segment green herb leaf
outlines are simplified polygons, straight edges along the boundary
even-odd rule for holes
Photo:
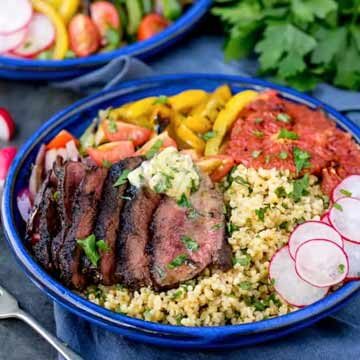
[[[96,245],[98,249],[103,251],[104,252],[108,252],[110,251],[110,247],[106,244],[104,240],[100,240],[96,242]]]
[[[252,285],[249,281],[244,281],[240,283],[239,286],[242,290],[247,290],[251,289]]]
[[[199,245],[196,241],[191,238],[187,236],[181,236],[181,241],[185,246],[186,249],[190,251],[194,252],[198,251],[200,246]]]
[[[291,123],[292,119],[291,118],[288,114],[284,113],[279,113],[276,118],[279,121],[285,123]]]
[[[352,193],[349,191],[345,189],[341,189],[340,192],[342,194],[345,196],[350,197],[352,196]]]
[[[275,188],[275,195],[276,193],[277,197],[282,198],[286,198],[287,196],[287,194],[285,188],[282,186]]]
[[[257,124],[259,124],[263,122],[264,120],[261,118],[255,118],[254,122]]]
[[[345,270],[345,265],[343,264],[339,264],[338,266],[338,270],[340,274],[343,274]]]
[[[300,201],[302,197],[303,196],[308,195],[308,189],[307,191],[309,184],[309,175],[307,174],[305,174],[302,178],[295,180],[293,184],[293,190],[291,194],[290,195],[293,199],[296,202]]]
[[[334,208],[340,211],[343,211],[343,209],[341,205],[337,203],[334,203],[333,206]]]
[[[309,153],[300,149],[297,147],[296,146],[293,150],[294,161],[296,168],[297,173],[299,173],[305,168],[309,168],[311,165],[310,161],[311,157]]]
[[[148,159],[148,160],[154,157],[159,151],[163,145],[163,141],[159,139],[154,143],[145,155],[146,159]]]
[[[216,224],[211,227],[211,230],[215,231],[221,229],[223,226],[223,224],[219,223],[220,224]]]
[[[215,137],[216,135],[216,131],[209,131],[202,135],[203,140],[206,141],[207,141]]]
[[[191,208],[192,206],[186,195],[183,193],[180,198],[177,202],[178,205],[182,207]]]
[[[56,202],[58,202],[60,195],[59,191],[55,191],[53,195],[53,200]]]
[[[91,234],[91,235],[84,239],[79,239],[78,238],[77,243],[84,251],[86,256],[90,261],[93,266],[97,266],[97,264],[100,258],[100,256],[97,250],[95,234]]]
[[[288,157],[288,153],[285,151],[283,151],[279,153],[279,158],[283,160],[287,159]]]
[[[284,139],[295,140],[299,139],[299,135],[294,132],[288,130],[284,128],[282,128],[279,133],[278,135],[278,139]]]
[[[185,254],[180,254],[171,261],[167,266],[170,269],[174,269],[184,264],[188,258],[189,257]]]
[[[251,261],[251,257],[247,254],[245,254],[238,258],[233,258],[233,265],[239,264],[240,265],[244,267],[246,267],[250,265]]]
[[[106,168],[110,168],[113,164],[111,162],[107,160],[103,160],[102,162],[102,166]]]
[[[268,209],[268,207],[262,207],[264,208],[255,209],[255,212],[258,217],[259,220],[263,222],[264,222],[265,218],[265,214]]]
[[[254,136],[259,137],[257,138],[262,138],[264,137],[264,133],[262,131],[258,130],[253,130],[252,132]]]
[[[113,186],[116,187],[118,187],[125,184],[128,180],[128,176],[131,171],[132,170],[126,169],[121,173],[116,181]]]
[[[161,95],[154,101],[154,105],[160,104],[158,105],[163,105],[168,103],[168,97],[164,95]]]
[[[116,133],[118,130],[116,121],[112,119],[109,119],[108,122],[108,128],[110,133]]]

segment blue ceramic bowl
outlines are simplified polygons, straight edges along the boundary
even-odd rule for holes
[[[311,107],[320,107],[342,128],[351,133],[359,141],[360,129],[332,108],[304,94],[260,80],[227,75],[174,75],[155,77],[129,82],[106,92],[82,100],[53,117],[40,128],[25,144],[20,150],[14,161],[7,178],[1,208],[4,230],[10,246],[17,259],[31,280],[57,302],[75,314],[109,330],[135,340],[156,345],[187,349],[221,349],[241,346],[273,339],[295,331],[311,324],[343,306],[360,288],[360,282],[350,282],[320,301],[290,314],[262,321],[239,325],[208,327],[189,327],[165,325],[140,320],[109,311],[88,301],[66,288],[44,271],[30,255],[24,243],[24,225],[16,205],[16,194],[27,185],[31,166],[41,143],[46,143],[62,129],[66,129],[79,136],[101,109],[116,106],[148,96],[159,95],[171,95],[190,88],[198,88],[211,91],[221,84],[228,83],[235,93],[245,89],[265,90],[269,88],[278,90],[284,97]]]
[[[153,37],[145,41],[135,43],[131,45],[106,53],[98,54],[83,58],[69,59],[59,61],[51,60],[36,60],[18,59],[0,56],[0,78],[19,80],[61,80],[73,78],[91,71],[121,56],[130,56],[142,59],[146,59],[176,43],[188,33],[201,19],[207,12],[211,5],[212,0],[196,0],[192,6],[175,22],[165,30]]]

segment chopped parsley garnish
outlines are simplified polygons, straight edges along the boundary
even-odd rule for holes
[[[240,176],[236,176],[238,177],[232,178],[232,181],[236,182],[238,184],[248,187],[250,187],[250,183],[242,177]]]
[[[200,246],[199,245],[196,241],[191,238],[187,236],[181,236],[181,241],[184,245],[186,249],[193,252],[198,251]]]
[[[180,289],[178,290],[172,295],[171,299],[174,300],[175,300],[181,297],[183,293],[184,292]]]
[[[296,133],[292,131],[288,131],[287,129],[283,128],[282,128],[279,133],[278,135],[278,139],[284,139],[295,140],[299,139],[299,135]]]
[[[244,281],[240,283],[239,286],[242,290],[247,290],[251,289],[251,283],[248,281]]]
[[[227,225],[227,230],[230,236],[231,235],[232,235],[234,231],[238,231],[239,229],[240,228],[231,222],[228,222]]]
[[[105,251],[107,251],[111,250],[107,247],[106,243],[102,240],[96,241],[95,235],[91,233],[91,235],[84,239],[77,239],[77,243],[84,251],[86,256],[90,261],[93,266],[97,266],[98,260],[99,262],[100,256],[98,250],[99,249]]]
[[[305,174],[302,178],[295,180],[293,184],[293,190],[291,194],[290,195],[293,199],[296,202],[300,201],[302,196],[308,195],[309,178],[308,174]]]
[[[283,160],[287,159],[288,157],[288,153],[285,151],[281,151],[279,154],[279,158]]]
[[[289,222],[287,221],[285,221],[283,222],[278,225],[278,229],[284,230],[288,230],[289,224]]]
[[[170,269],[174,269],[184,264],[188,258],[189,257],[185,254],[181,254],[177,256],[166,266]]]
[[[60,195],[59,191],[55,191],[53,195],[53,200],[57,202],[59,199]]]
[[[352,196],[352,193],[349,191],[345,189],[341,189],[340,192],[342,194],[345,196],[350,197]]]
[[[194,219],[201,214],[193,207],[191,207],[187,212],[187,217],[190,219]]]
[[[207,141],[215,137],[216,135],[216,131],[209,131],[202,135],[203,140],[206,141]]]
[[[333,206],[334,208],[340,211],[343,211],[343,209],[341,205],[337,203],[334,203]]]
[[[170,175],[166,174],[162,172],[161,174],[162,176],[162,180],[156,184],[154,188],[155,192],[160,193],[164,193],[172,186],[172,182],[171,182],[174,178]]]
[[[148,159],[148,160],[154,157],[156,153],[158,153],[161,148],[163,145],[163,141],[159,139],[154,143],[145,155],[146,159]]]
[[[345,265],[343,264],[339,264],[338,266],[338,270],[340,274],[343,274],[345,270]]]
[[[300,149],[301,148],[296,147],[293,149],[294,161],[296,168],[297,173],[300,173],[302,169],[310,167],[311,165],[310,161],[309,161],[311,157],[309,153]]]
[[[177,202],[178,205],[182,207],[191,208],[192,206],[186,195],[186,194],[183,193],[180,198]]]
[[[264,133],[262,131],[258,130],[253,130],[252,132],[254,136],[259,137],[257,138],[262,138],[264,137]]]
[[[287,194],[285,188],[282,186],[280,186],[275,189],[275,193],[279,198],[283,198],[287,197]]]
[[[255,310],[260,311],[264,311],[268,306],[261,301],[257,300],[254,303]]]
[[[254,150],[252,153],[252,157],[255,158],[257,158],[261,155],[262,151],[260,150]]]
[[[164,105],[162,104],[167,104],[168,102],[168,97],[164,95],[160,95],[154,102],[153,104],[155,105],[157,104]]]
[[[291,118],[288,114],[284,113],[279,113],[276,118],[276,120],[277,120],[284,123],[291,123]]]
[[[263,122],[264,120],[261,118],[255,118],[254,122],[257,124],[259,124]]]
[[[259,219],[259,221],[260,219],[263,223],[265,219],[265,214],[268,209],[268,207],[262,207],[264,208],[255,209],[255,212]]]
[[[244,267],[249,266],[251,262],[251,257],[247,254],[245,254],[238,258],[233,258],[233,265],[239,264],[240,265]]]
[[[117,180],[114,184],[113,186],[116,187],[123,185],[128,181],[128,176],[131,171],[132,170],[126,169],[119,175],[119,176]]]
[[[211,227],[211,230],[215,231],[218,230],[223,227],[223,224],[221,223],[217,224],[216,224]]]
[[[102,166],[106,168],[110,168],[112,165],[112,163],[111,162],[107,160],[103,160],[102,162]]]
[[[112,119],[109,119],[108,124],[108,128],[110,133],[116,133],[118,130],[116,121]]]

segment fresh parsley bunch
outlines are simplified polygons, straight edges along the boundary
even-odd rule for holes
[[[360,90],[360,0],[215,0],[215,5],[211,12],[222,20],[227,37],[225,48],[225,56],[227,60],[243,58],[255,53],[259,55],[260,74],[274,77],[278,82],[285,83],[304,91],[313,89],[321,80],[347,89]]]

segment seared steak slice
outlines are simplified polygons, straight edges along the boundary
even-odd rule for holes
[[[180,207],[175,200],[167,197],[162,200],[154,215],[152,226],[153,237],[150,243],[149,251],[151,255],[151,261],[150,265],[152,277],[156,288],[170,288],[175,286],[179,283],[190,279],[202,272],[208,265],[215,264],[225,270],[231,267],[231,252],[225,236],[225,221],[223,211],[223,198],[221,193],[217,191],[208,176],[202,175],[199,190],[190,197],[191,207]]]
[[[101,274],[96,274],[95,279],[100,277],[105,285],[110,285],[115,282],[114,275],[116,268],[116,244],[119,227],[121,210],[125,201],[123,197],[128,186],[128,182],[116,187],[114,185],[122,173],[126,170],[131,171],[139,166],[142,161],[142,157],[132,157],[119,162],[113,165],[110,169],[104,185],[95,230],[95,236],[98,240],[103,239],[107,245],[108,249],[109,250],[101,252],[100,270]]]
[[[32,247],[34,255],[39,262],[46,270],[51,271],[53,267],[51,255],[51,244],[54,237],[59,233],[60,229],[60,225],[56,202],[54,199],[54,192],[52,188],[48,187],[43,195],[42,203],[40,209],[39,217],[38,234],[38,240],[34,242]]]
[[[74,204],[75,194],[81,182],[85,175],[85,165],[79,162],[70,161],[63,164],[58,158],[54,168],[54,173],[57,179],[57,196],[58,206],[61,222],[61,230],[52,242],[51,250],[54,266],[57,270],[59,267],[58,255],[65,238],[67,232],[72,223],[73,206]]]
[[[107,169],[103,168],[92,168],[86,170],[85,176],[80,185],[76,193],[71,225],[65,236],[63,244],[59,251],[58,257],[61,274],[62,279],[66,285],[72,285],[76,288],[83,288],[86,284],[86,278],[81,270],[81,257],[83,250],[77,244],[77,240],[86,238],[93,233],[97,212],[98,205],[101,195],[103,186],[107,173]]]
[[[149,269],[149,258],[146,250],[149,240],[149,226],[151,222],[153,214],[161,199],[160,195],[155,193],[149,189],[145,187],[138,189],[132,186],[126,191],[125,195],[131,199],[125,203],[121,216],[121,227],[118,238],[117,245],[117,254],[116,279],[132,289],[137,289],[143,286],[151,285],[151,279]]]

